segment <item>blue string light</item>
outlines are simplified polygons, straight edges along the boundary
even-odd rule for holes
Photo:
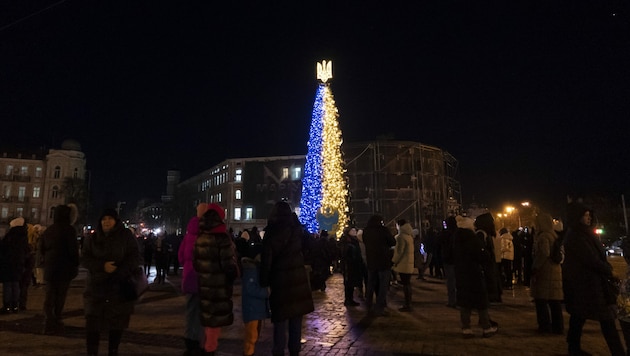
[[[302,194],[300,204],[300,214],[299,218],[302,224],[304,224],[309,232],[316,233],[319,231],[319,225],[316,218],[317,213],[321,206],[322,192],[322,178],[323,174],[322,169],[322,151],[323,141],[322,136],[323,130],[324,104],[325,84],[321,83],[318,87],[312,113],[312,118],[309,135],[309,140],[307,144],[308,150],[305,166],[304,175],[302,182]]]

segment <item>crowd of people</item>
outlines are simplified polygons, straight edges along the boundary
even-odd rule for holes
[[[273,347],[264,353],[299,355],[303,317],[314,310],[313,293],[326,293],[326,280],[334,273],[342,273],[344,283],[344,307],[351,308],[364,304],[371,317],[388,315],[388,294],[393,286],[403,291],[399,312],[414,311],[412,276],[426,280],[428,275],[446,281],[445,306],[459,310],[463,338],[475,337],[470,319],[474,311],[478,315],[483,337],[492,337],[500,327],[491,317],[492,304],[502,303],[502,293],[519,285],[528,288],[535,308],[538,333],[565,335],[563,304],[570,317],[566,339],[569,355],[585,355],[580,342],[585,320],[597,320],[612,355],[625,355],[626,351],[616,327],[618,319],[627,346],[630,338],[630,285],[628,278],[622,284],[620,297],[611,289],[612,268],[592,227],[593,211],[578,201],[570,201],[563,223],[548,214],[538,213],[533,227],[515,229],[497,228],[491,213],[484,213],[476,217],[448,216],[440,229],[414,229],[409,222],[399,219],[391,230],[379,214],[371,216],[365,227],[347,226],[338,235],[324,230],[309,234],[287,202],[275,203],[262,232],[255,227],[235,234],[225,225],[225,208],[217,204],[199,204],[196,215],[191,218],[183,237],[163,233],[138,237],[121,222],[115,209],[104,209],[94,233],[85,237],[78,247],[74,225],[77,218],[76,205],[62,205],[55,208],[54,223],[47,228],[26,224],[23,218],[12,219],[9,230],[0,242],[0,280],[3,285],[3,313],[16,313],[25,309],[29,286],[45,286],[43,334],[63,334],[62,314],[70,282],[77,276],[80,264],[87,270],[84,300],[87,354],[97,356],[101,332],[108,331],[108,355],[116,355],[124,330],[128,327],[137,296],[127,290],[141,270],[149,275],[153,261],[156,268],[155,283],[163,283],[172,266],[175,274],[182,268],[182,292],[186,297],[185,327],[183,331],[187,355],[214,355],[219,346],[221,328],[235,323],[232,296],[235,282],[240,278],[242,289],[243,355],[254,355],[264,320],[269,319],[273,325]],[[630,243],[623,242],[625,256],[630,264]]]

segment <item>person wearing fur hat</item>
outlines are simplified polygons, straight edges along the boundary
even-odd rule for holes
[[[186,297],[185,327],[184,334],[184,340],[186,348],[185,356],[196,355],[200,353],[205,340],[204,331],[201,322],[198,276],[193,266],[195,242],[199,232],[199,222],[208,209],[208,203],[199,203],[196,209],[196,215],[189,220],[183,240],[178,251],[179,264],[183,266],[181,288]]]
[[[562,280],[562,268],[559,263],[555,263],[551,260],[550,256],[555,240],[559,238],[553,228],[553,221],[551,215],[545,213],[536,215],[536,223],[537,233],[534,240],[534,257],[531,282],[531,294],[535,302],[538,327],[538,331],[542,333],[551,333],[563,335],[564,330],[564,322],[561,303],[563,299]]]
[[[39,250],[44,263],[44,278],[46,285],[46,294],[44,304],[44,313],[46,317],[43,334],[63,333],[62,313],[70,283],[78,274],[79,258],[77,239],[77,233],[73,225],[76,221],[78,216],[78,210],[75,204],[58,205],[54,211],[54,222],[42,235],[39,241]]]
[[[594,233],[592,224],[593,212],[579,202],[572,202],[567,209],[567,218],[568,230],[564,239],[565,256],[562,267],[562,281],[566,311],[570,314],[568,331],[566,337],[569,355],[585,355],[581,348],[581,335],[586,320],[594,320],[599,321],[602,333],[612,355],[627,355],[618,333],[615,322],[616,314],[612,306],[616,304],[616,296],[607,294],[606,284],[608,279],[612,277],[612,266],[607,260],[605,252],[598,238]]]
[[[82,248],[81,259],[82,264],[87,270],[86,287],[84,293],[84,304],[86,324],[86,343],[88,355],[98,355],[100,335],[102,330],[109,330],[108,355],[117,355],[124,328],[128,328],[131,315],[134,311],[135,299],[130,299],[125,292],[126,281],[140,266],[140,257],[138,245],[132,232],[124,226],[118,215],[117,211],[113,209],[105,209],[101,215],[95,232],[85,238]]]
[[[490,337],[497,333],[497,327],[492,325],[488,310],[489,306],[488,291],[486,287],[483,269],[490,263],[494,263],[494,258],[490,258],[483,240],[476,235],[474,221],[470,218],[457,215],[456,220],[457,227],[453,236],[453,260],[455,264],[457,303],[460,309],[460,318],[463,338],[473,338],[474,334],[471,328],[471,310],[477,309],[479,317],[479,323],[483,329],[483,337]]]
[[[2,313],[8,313],[10,312],[17,313],[19,309],[20,287],[20,281],[24,272],[28,254],[30,254],[30,248],[28,244],[27,230],[23,217],[19,217],[10,221],[10,228],[5,236],[0,242],[0,281],[3,285],[3,304]]]
[[[204,328],[205,341],[202,355],[214,355],[218,347],[218,340],[222,327],[232,325],[234,319],[232,298],[234,281],[238,274],[238,268],[235,256],[235,247],[231,237],[228,233],[224,222],[225,214],[223,207],[214,203],[208,205],[208,209],[199,220],[199,233],[194,245],[193,260],[193,266],[198,275],[201,318],[201,323]]]

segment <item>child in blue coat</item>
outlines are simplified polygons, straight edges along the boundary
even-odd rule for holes
[[[243,355],[254,355],[255,349],[255,345],[259,337],[263,320],[270,317],[269,300],[269,293],[268,288],[261,287],[259,282],[260,264],[260,247],[255,243],[248,247],[249,254],[241,259],[242,265],[242,311],[243,321],[245,325],[244,347]]]

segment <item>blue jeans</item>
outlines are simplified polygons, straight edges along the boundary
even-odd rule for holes
[[[186,294],[186,315],[185,319],[186,323],[185,327],[184,336],[187,339],[199,341],[201,346],[203,346],[204,340],[204,331],[202,326],[200,317],[201,313],[200,308],[200,299],[198,294]]]
[[[272,355],[284,355],[285,346],[287,346],[291,355],[295,355],[299,354],[301,347],[302,316],[290,318],[291,319],[275,322],[273,324],[273,340]],[[288,345],[287,342],[287,328],[288,330]]]
[[[368,271],[368,284],[366,290],[366,297],[367,305],[371,306],[373,298],[373,294],[376,293],[376,302],[375,307],[377,311],[381,311],[385,309],[387,305],[386,300],[387,291],[388,291],[391,274],[391,269],[386,269],[387,270]]]

